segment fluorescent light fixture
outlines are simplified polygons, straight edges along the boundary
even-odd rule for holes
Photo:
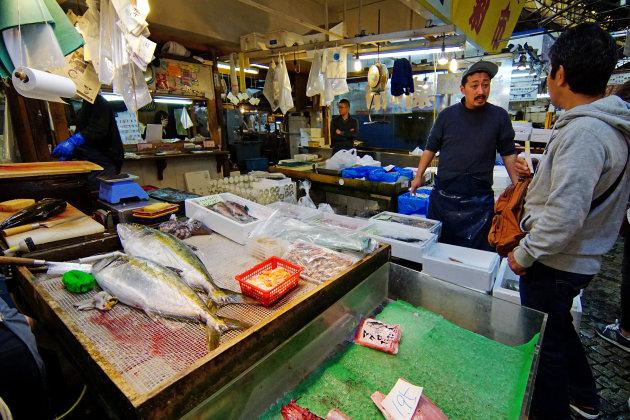
[[[121,95],[113,93],[101,93],[101,96],[105,99],[110,102],[115,101],[123,101],[123,97]]]
[[[536,76],[536,73],[514,73],[511,76],[511,78],[530,77]]]
[[[224,69],[229,70],[230,68],[229,64],[223,63],[217,63],[217,67],[221,69]],[[247,73],[253,74],[257,74],[260,72],[256,69],[245,69],[244,72]],[[240,68],[239,67],[235,67],[235,69],[238,73],[240,70]]]
[[[161,97],[155,97],[154,100],[155,103],[162,103],[180,105],[188,105],[192,104],[192,100],[188,99],[181,98]]]
[[[361,54],[359,59],[368,59],[387,58],[404,57],[408,56],[425,55],[436,54],[442,51],[441,47],[437,47],[435,48],[430,48],[418,50],[410,50],[391,52],[371,53],[365,54]],[[444,52],[455,52],[462,51],[462,47],[458,46],[453,46],[451,47],[446,47]]]
[[[255,67],[263,69],[269,69],[269,66],[260,64],[252,63],[250,63],[251,68],[252,67]]]
[[[541,94],[537,94],[537,99],[544,98],[550,98],[550,97],[549,93],[539,93]]]

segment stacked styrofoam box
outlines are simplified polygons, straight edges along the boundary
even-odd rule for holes
[[[298,161],[311,161],[316,160],[318,156],[315,154],[297,154],[293,156],[294,159]]]
[[[321,144],[323,144],[322,128],[300,128],[300,145],[304,147],[309,146],[308,141],[316,141],[320,142],[321,139]]]
[[[369,220],[371,221],[359,230],[365,232],[377,241],[390,244],[392,256],[416,262],[423,263],[423,255],[430,251],[432,247],[436,246],[437,239],[437,235],[431,233],[426,230],[390,222],[375,220]],[[417,240],[421,242],[410,242],[407,240]]]
[[[302,35],[292,32],[284,30],[278,30],[276,31],[269,32],[266,34],[267,40],[266,48],[274,48],[289,47],[295,45],[302,45],[304,42]]]
[[[512,122],[512,125],[515,132],[515,136],[514,140],[529,140],[532,132],[532,122]]]
[[[463,247],[440,243],[436,243],[424,253],[422,257],[423,273],[485,293],[491,293],[499,267],[499,255],[495,253],[481,250]]]
[[[504,258],[498,271],[496,281],[492,291],[493,296],[505,300],[518,304],[520,304],[520,294],[518,290],[519,286],[519,278],[509,267],[507,258]],[[579,331],[582,315],[581,294],[574,298],[571,312],[575,329]]]
[[[493,183],[492,187],[494,194],[495,201],[502,192],[511,184],[511,180],[505,166],[498,165],[494,167],[493,176]]]
[[[240,37],[240,41],[241,51],[263,50],[267,50],[267,35],[254,32],[253,33],[247,34]]]
[[[553,130],[549,129],[532,129],[532,134],[531,132],[530,140],[533,142],[547,143],[550,140],[551,136]]]
[[[191,219],[195,219],[200,221],[205,225],[214,231],[238,243],[243,245],[247,243],[249,233],[262,221],[268,218],[274,211],[264,206],[230,193],[221,193],[216,195],[187,199],[185,203],[186,216]],[[209,203],[214,202],[218,195],[225,201],[232,201],[247,207],[250,215],[257,219],[248,223],[240,223],[233,219],[224,216],[206,207]]]
[[[322,33],[318,33],[307,35],[303,35],[302,37],[304,44],[316,43],[341,39],[343,38],[344,24],[345,23],[341,22],[328,30],[328,31],[336,34],[340,34],[338,37],[332,36]]]

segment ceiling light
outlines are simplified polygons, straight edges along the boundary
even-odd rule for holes
[[[525,70],[527,67],[527,59],[525,55],[523,54],[521,54],[519,59],[517,69],[520,70]]]
[[[443,40],[440,55],[437,61],[439,65],[444,65],[448,62],[448,58],[446,54],[445,48],[444,39]]]
[[[217,63],[217,67],[221,69],[231,70],[229,64],[223,63]],[[245,69],[244,72],[247,73],[253,74],[257,74],[260,72],[256,69]],[[240,68],[239,67],[235,67],[235,71],[239,72],[240,70]]]
[[[536,76],[536,73],[514,73],[511,75],[511,79],[512,78],[529,77]]]
[[[428,55],[440,53],[442,49],[438,47],[436,48],[430,48],[414,50],[395,51],[389,52],[372,53],[364,54],[360,54],[360,59],[368,59],[387,58],[391,58],[411,56],[422,55]],[[462,46],[453,46],[451,47],[446,47],[444,52],[455,52],[462,51]]]
[[[169,104],[184,105],[188,105],[192,104],[192,100],[188,99],[181,98],[161,97],[157,97],[153,99],[155,103],[164,103]]]
[[[536,95],[538,99],[543,98],[550,98],[550,94],[548,93],[541,93]]]
[[[422,85],[421,86],[421,87],[423,90],[427,90],[429,87],[428,81],[428,77],[425,77]]]
[[[458,68],[458,63],[456,58],[454,54],[449,64],[449,71],[453,73],[457,72]]]
[[[115,101],[123,101],[123,97],[121,95],[113,93],[101,93],[101,96],[105,99],[110,102]]]

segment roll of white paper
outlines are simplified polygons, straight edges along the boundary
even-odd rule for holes
[[[62,97],[73,97],[76,92],[76,84],[69,78],[26,67],[17,67],[12,74],[12,82],[17,92],[26,97],[63,103]],[[27,79],[23,80],[15,75],[20,72],[25,74]]]

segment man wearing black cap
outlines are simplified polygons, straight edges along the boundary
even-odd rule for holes
[[[493,171],[497,151],[501,155],[512,182],[517,182],[522,165],[517,168],[513,129],[507,112],[503,108],[487,103],[491,81],[499,69],[496,64],[486,61],[479,61],[468,68],[463,74],[460,89],[464,97],[461,102],[447,108],[438,114],[428,138],[426,147],[419,164],[418,172],[411,185],[412,195],[421,186],[423,174],[436,153],[440,150],[440,155],[435,188],[430,197],[428,217],[442,221],[441,242],[474,248],[495,251],[488,243],[487,238],[494,212]]]

